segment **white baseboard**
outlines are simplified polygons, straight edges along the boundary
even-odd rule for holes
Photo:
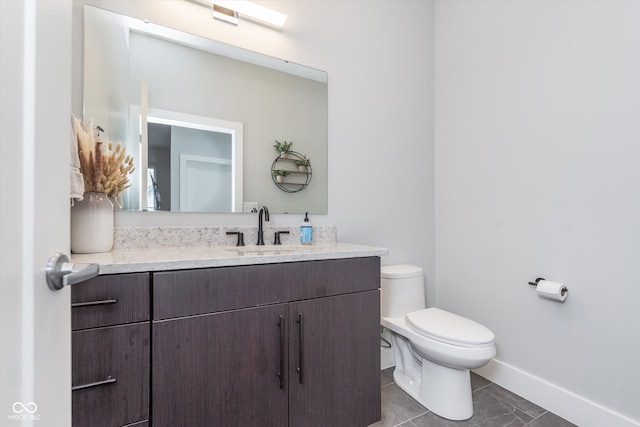
[[[640,422],[625,416],[567,390],[503,362],[494,359],[485,367],[473,370],[478,374],[520,396],[581,427],[640,427]]]

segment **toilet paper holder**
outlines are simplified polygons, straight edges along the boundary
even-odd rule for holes
[[[539,278],[536,278],[534,282],[528,282],[529,285],[538,287],[537,286],[538,284],[541,280],[547,280],[539,276]],[[565,285],[561,290],[561,295],[564,296],[568,291],[568,289]]]

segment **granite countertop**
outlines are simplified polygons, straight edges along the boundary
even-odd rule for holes
[[[334,242],[327,242],[308,245],[282,245],[248,246],[170,247],[135,249],[115,249],[110,252],[94,254],[72,254],[71,263],[99,263],[99,275],[111,274],[188,269],[288,262],[361,257],[388,255],[388,249],[368,246]]]

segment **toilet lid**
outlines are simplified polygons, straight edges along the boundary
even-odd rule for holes
[[[459,346],[468,347],[484,346],[493,344],[495,337],[493,333],[486,327],[476,322],[449,312],[435,308],[430,308],[407,313],[406,316],[407,324],[415,331],[426,337],[439,341]]]
[[[423,272],[422,268],[416,266],[403,264],[401,265],[390,265],[381,267],[381,277],[386,279],[409,278],[419,277],[423,276]]]

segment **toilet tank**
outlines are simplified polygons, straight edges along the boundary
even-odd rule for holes
[[[402,317],[409,312],[423,309],[426,307],[425,302],[424,277],[422,268],[410,265],[392,265],[381,267],[381,317]]]

